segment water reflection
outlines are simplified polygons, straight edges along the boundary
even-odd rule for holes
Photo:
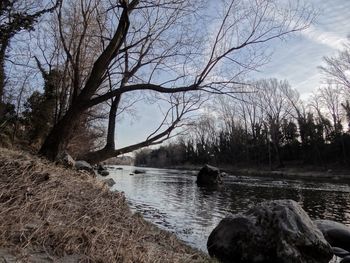
[[[177,234],[179,238],[193,246],[206,251],[206,241],[209,234],[222,218],[231,213],[241,212],[262,201],[280,199],[292,199],[300,203],[312,219],[330,219],[350,225],[350,187],[346,184],[313,183],[295,180],[280,180],[265,178],[252,178],[239,176],[228,176],[224,178],[224,183],[222,187],[209,189],[201,187],[197,187],[195,173],[189,171],[185,171],[145,168],[146,174],[129,175],[135,167],[123,166],[123,170],[111,169],[110,176],[117,182],[113,189],[124,192],[133,209],[142,213],[144,217],[162,228]]]

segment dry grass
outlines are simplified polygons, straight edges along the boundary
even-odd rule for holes
[[[0,262],[2,257],[8,260],[14,257],[20,262],[146,262],[210,262],[206,256],[190,248],[179,241],[173,235],[158,229],[145,221],[139,216],[131,213],[122,194],[110,192],[107,186],[86,174],[54,165],[48,162],[28,154],[0,148]]]

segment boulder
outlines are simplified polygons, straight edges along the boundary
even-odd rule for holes
[[[197,185],[202,186],[213,186],[222,183],[221,174],[219,169],[215,167],[209,165],[205,165],[199,172],[197,176]]]
[[[333,254],[330,246],[323,236],[321,232],[312,221],[303,209],[294,200],[279,200],[275,201],[264,202],[250,209],[242,214],[237,214],[223,219],[210,235],[207,244],[208,251],[210,256],[218,258],[222,262],[251,263],[327,263],[332,259]]]
[[[334,221],[328,220],[315,220],[314,222],[321,231],[323,234],[325,238],[332,247],[337,247],[349,252],[350,254],[350,228],[343,224]]]
[[[102,181],[107,184],[110,188],[111,187],[117,183],[113,180],[115,179],[109,178]]]
[[[350,256],[347,256],[343,258],[340,262],[341,263],[350,263]]]
[[[57,156],[56,161],[57,163],[62,164],[67,167],[73,167],[75,166],[75,162],[73,158],[66,152],[64,152],[66,151],[62,152]]]
[[[350,256],[350,252],[338,247],[332,247],[333,254],[339,257],[343,258],[347,256]]]
[[[75,168],[78,170],[82,170],[87,171],[91,173],[95,173],[94,172],[93,168],[88,162],[81,160],[75,162]]]
[[[109,174],[109,173],[105,167],[101,164],[100,163],[97,167],[97,172],[102,176],[108,176]]]
[[[102,176],[108,176],[109,174],[110,173],[106,170],[101,170],[103,171],[98,171],[98,173]]]

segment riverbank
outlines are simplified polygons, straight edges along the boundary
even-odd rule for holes
[[[141,262],[212,262],[206,255],[193,249],[179,241],[174,235],[159,229],[147,222],[138,214],[132,214],[122,193],[111,192],[107,186],[87,173],[74,171],[53,164],[26,153],[0,148],[0,258],[6,262]]]
[[[243,176],[264,177],[268,177],[288,179],[294,180],[299,179],[313,181],[318,181],[339,182],[350,182],[350,172],[346,171],[335,171],[331,170],[327,171],[312,170],[293,168],[288,168],[275,170],[259,169],[255,169],[247,168],[245,169],[223,169],[223,171],[232,174]]]

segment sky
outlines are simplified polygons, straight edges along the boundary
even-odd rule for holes
[[[257,75],[262,78],[273,77],[280,79],[287,79],[293,88],[297,89],[303,98],[307,98],[311,93],[321,85],[324,80],[318,66],[324,65],[323,61],[323,57],[328,56],[333,56],[337,54],[337,50],[341,49],[344,42],[350,34],[350,0],[307,0],[318,9],[319,13],[314,24],[307,29],[299,33],[294,37],[285,42],[280,42],[276,45],[274,53],[269,64],[265,65]]]
[[[272,48],[274,52],[269,63],[260,68],[259,72],[254,74],[254,78],[276,78],[286,80],[300,93],[302,98],[306,98],[316,89],[322,84],[322,75],[317,67],[323,64],[323,56],[334,56],[350,34],[350,0],[305,0],[319,10],[315,23],[310,28],[291,37],[286,41],[278,41],[274,42]],[[150,132],[156,128],[161,118],[159,110],[147,104],[139,103],[137,107],[139,117],[133,118],[126,118],[120,121],[117,130],[116,138],[118,147],[123,147],[144,140]]]

